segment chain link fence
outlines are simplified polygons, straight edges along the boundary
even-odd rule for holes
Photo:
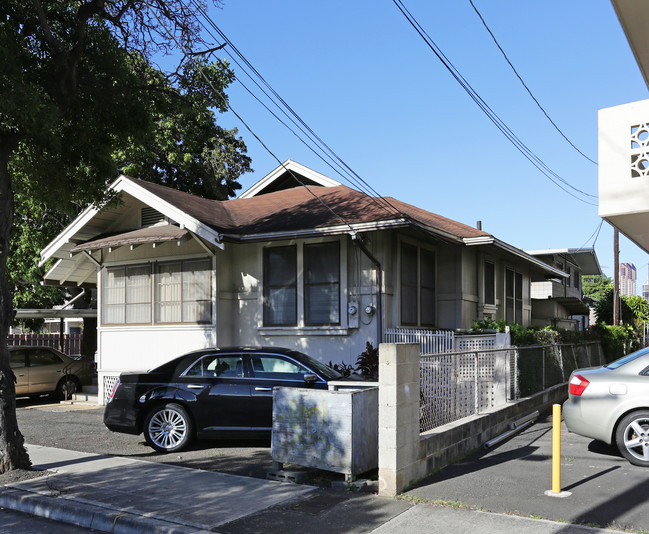
[[[599,341],[581,344],[559,344],[456,351],[422,356],[420,363],[420,431],[424,432],[468,416],[481,413],[510,401],[526,397],[567,381],[571,372],[578,368],[603,365],[605,361]]]

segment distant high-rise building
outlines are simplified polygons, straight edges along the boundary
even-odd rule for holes
[[[642,296],[645,300],[649,301],[649,275],[648,273],[647,283],[642,285]]]
[[[619,269],[620,294],[627,296],[636,296],[636,279],[637,271],[634,265],[630,263],[621,263]]]

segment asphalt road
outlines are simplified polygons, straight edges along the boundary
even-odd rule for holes
[[[456,503],[490,512],[503,513],[618,529],[633,532],[649,532],[649,469],[631,465],[619,453],[616,448],[595,440],[567,432],[565,424],[561,424],[561,490],[570,494],[561,499],[544,493],[552,488],[552,418],[548,416],[541,418],[533,425],[496,447],[480,451],[450,466],[422,481],[407,493],[413,498],[433,502],[442,501]]]
[[[159,454],[145,444],[143,435],[136,436],[112,432],[103,425],[103,407],[90,406],[79,404],[69,405],[56,403],[45,396],[35,400],[17,399],[17,417],[20,430],[25,438],[26,443],[107,455],[116,455],[136,459],[161,462],[188,467],[265,479],[272,468],[270,441],[194,441],[187,450],[173,454]]]

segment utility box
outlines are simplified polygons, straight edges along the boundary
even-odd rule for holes
[[[346,480],[353,481],[356,476],[378,467],[378,388],[338,391],[280,387],[273,390],[273,420],[271,454],[274,462],[280,464],[287,463],[345,474]]]

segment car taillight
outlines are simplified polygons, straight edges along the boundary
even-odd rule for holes
[[[590,383],[588,380],[581,375],[577,374],[572,377],[569,384],[569,394],[577,396],[583,395],[582,394],[586,388]]]
[[[115,383],[113,387],[110,395],[108,399],[108,402],[110,402],[113,398],[120,383],[119,377]]]

